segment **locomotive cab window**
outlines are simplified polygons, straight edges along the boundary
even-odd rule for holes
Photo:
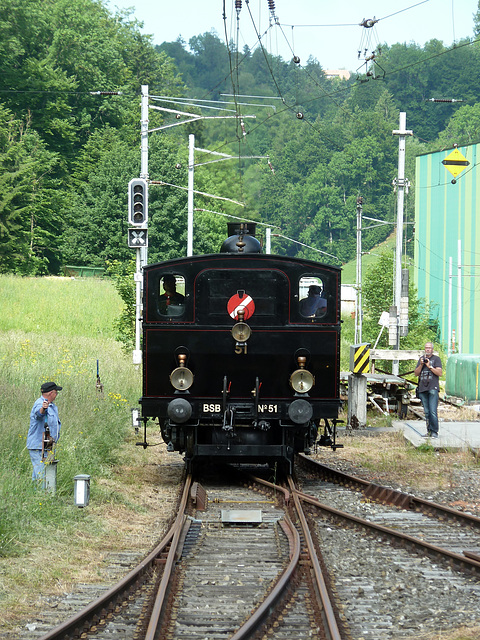
[[[183,315],[185,310],[185,281],[182,275],[175,274],[165,274],[160,280],[159,284],[158,301],[158,311],[162,316],[171,317],[179,317]]]
[[[327,312],[327,301],[324,289],[324,284],[320,277],[312,276],[305,276],[300,278],[299,283],[299,290],[298,294],[300,315],[304,318],[323,318]]]

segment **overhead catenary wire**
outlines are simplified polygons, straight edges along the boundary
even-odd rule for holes
[[[444,54],[454,50],[460,46],[466,46],[466,44],[471,44],[475,41],[470,42],[455,46],[442,52],[407,65],[401,69],[397,69],[388,72],[376,77],[373,75],[364,79],[359,79],[354,83],[348,87],[337,88],[330,92],[324,92],[323,96],[333,99],[337,95],[351,89],[361,83],[371,80],[377,80],[387,75],[391,75],[409,67],[424,63],[430,59]],[[250,9],[249,4],[247,0],[249,11],[257,36],[257,41],[267,61],[267,67],[280,97],[283,97],[279,84],[274,74],[272,67],[268,64],[268,60],[260,36],[253,19]],[[431,0],[422,0],[422,2],[418,2],[387,16],[380,19],[384,20],[400,13],[414,8]],[[286,111],[293,111],[293,106],[288,104],[284,98],[283,100],[285,107],[283,110],[279,110],[276,115],[279,115]],[[273,116],[270,115],[257,123],[250,131],[252,132],[271,118]],[[303,112],[300,118],[308,124],[311,128],[320,133],[314,125],[304,118]],[[321,98],[318,96],[308,100],[305,104],[307,105]],[[330,144],[334,145],[333,141],[328,139],[322,131],[321,134]],[[282,23],[277,19],[274,26],[281,27]],[[358,26],[358,24],[348,22],[348,26]],[[287,25],[290,26],[316,26],[314,25]]]
[[[306,244],[300,241],[291,238],[281,234],[271,234],[275,237],[279,237],[313,250],[319,253],[327,256],[336,260],[340,263],[341,263],[341,261],[338,257],[321,250]]]
[[[197,212],[203,212],[210,213],[239,220],[245,222],[252,223],[269,228],[280,228],[279,226],[274,224],[261,222],[257,220],[248,219],[248,218],[241,217],[237,215],[228,214],[224,212],[220,212],[207,209],[203,208],[195,208],[194,210]]]

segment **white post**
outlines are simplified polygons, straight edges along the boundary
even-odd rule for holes
[[[142,267],[147,264],[148,258],[147,247],[136,248],[136,270],[134,276],[136,290],[135,311],[135,348],[133,352],[133,363],[139,366],[142,362],[141,340],[142,326],[142,287],[143,283],[142,274]],[[141,85],[141,164],[140,177],[146,180],[148,189],[148,124],[149,122],[148,85]],[[144,227],[147,230],[148,222],[148,217]]]
[[[149,118],[148,95],[148,85],[142,85],[141,89],[142,93],[141,104],[141,170],[140,177],[146,180],[148,179],[148,128]]]
[[[135,349],[133,352],[133,364],[138,365],[142,363],[141,339],[142,327],[142,310],[141,306],[142,298],[142,282],[140,249],[136,249],[136,271],[134,275],[134,279],[136,284],[135,320]]]
[[[140,177],[148,181],[149,174],[148,173],[148,126],[149,122],[148,85],[142,85],[141,89],[142,93],[141,106],[141,170]],[[147,247],[141,247],[143,248],[136,250],[141,252],[141,266],[146,265],[148,260],[147,253]]]
[[[267,254],[270,254],[271,252],[271,228],[266,227],[266,247],[265,249]]]
[[[399,136],[398,171],[398,177],[396,182],[397,190],[397,219],[396,242],[395,267],[395,291],[394,306],[396,307],[397,323],[396,349],[400,348],[399,316],[401,307],[401,291],[402,279],[401,260],[402,254],[403,232],[404,195],[406,186],[405,175],[405,143],[406,135],[413,135],[412,130],[406,130],[406,113],[400,111],[399,130],[394,130],[392,133]],[[392,364],[392,375],[398,375],[399,371],[399,360],[394,360]]]
[[[457,307],[457,337],[458,353],[462,353],[462,269],[461,262],[462,264],[461,249],[461,241],[459,238],[458,243],[458,274]]]
[[[450,255],[449,260],[449,274],[448,297],[448,342],[447,355],[450,356],[452,351],[452,290],[452,258]]]
[[[194,150],[195,136],[192,134],[189,135],[189,149],[188,172],[188,207],[187,230],[187,256],[193,256],[193,215],[194,193],[193,194],[194,186]]]
[[[362,197],[357,197],[357,234],[356,238],[357,242],[356,249],[356,286],[355,309],[355,344],[360,344],[362,341],[362,279],[362,240],[361,236],[362,232],[362,215],[363,209],[362,207],[363,201]]]

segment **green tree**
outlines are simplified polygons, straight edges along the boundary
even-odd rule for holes
[[[478,47],[470,45],[468,40],[457,43],[455,47],[447,47],[440,41],[434,39],[428,42],[422,47],[415,44],[396,44],[382,47],[382,55],[377,59],[386,73],[382,81],[394,98],[397,107],[408,114],[408,125],[416,135],[425,140],[433,141],[444,127],[447,121],[462,103],[432,103],[431,98],[445,99],[454,98],[468,104],[473,104],[479,100],[480,60]]]
[[[61,216],[64,195],[56,189],[58,182],[54,177],[58,161],[57,156],[48,151],[36,132],[31,129],[30,124],[15,119],[9,110],[0,104],[0,272],[5,273],[12,272],[27,275],[35,275],[58,271],[60,264],[59,240],[63,227]]]
[[[439,135],[436,146],[445,147],[451,147],[455,144],[460,146],[480,142],[480,102],[473,105],[469,105],[461,106],[452,116],[448,122],[446,127]]]
[[[140,84],[150,84],[171,91],[181,86],[179,79],[174,77],[166,57],[156,52],[149,36],[141,35],[139,22],[130,19],[130,12],[112,15],[101,0],[51,0],[46,3],[39,3],[34,0],[4,0],[0,7],[0,89],[8,107],[18,115],[30,114],[32,126],[52,149],[61,153],[64,159],[72,160],[93,131],[106,125],[117,127],[130,121],[138,103],[131,98],[139,94]],[[126,95],[105,97],[90,94],[92,92],[121,90]]]
[[[130,178],[139,175],[139,152],[120,138],[119,133],[113,129],[107,128],[92,135],[80,154],[73,177],[76,188],[72,190],[65,216],[67,221],[62,248],[66,264],[97,266],[105,266],[106,261],[127,260],[131,255],[131,251],[127,246],[127,230],[128,226],[127,213],[127,188]]]

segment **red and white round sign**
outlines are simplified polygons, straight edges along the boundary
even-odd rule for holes
[[[243,291],[244,292],[238,292],[230,298],[227,304],[227,310],[229,314],[233,319],[237,320],[239,311],[244,309],[244,320],[250,318],[253,314],[255,310],[255,304],[253,300],[247,293]]]

